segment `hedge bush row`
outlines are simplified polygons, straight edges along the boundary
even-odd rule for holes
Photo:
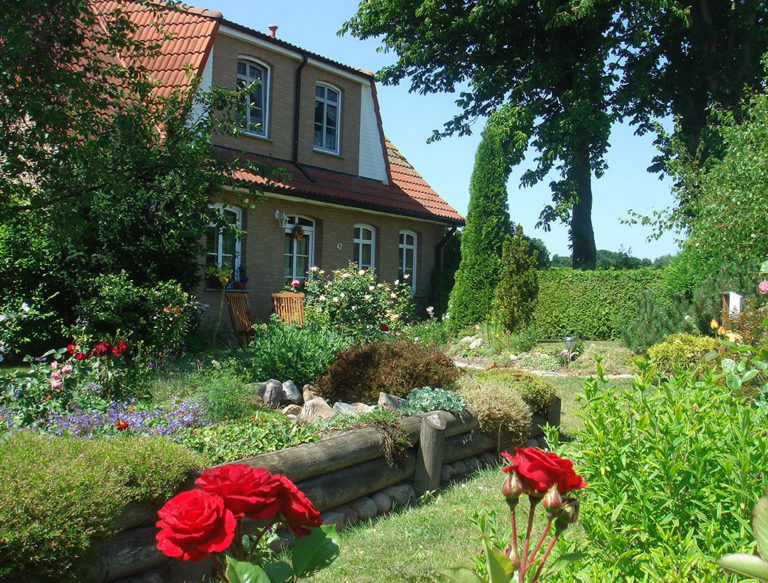
[[[534,316],[534,321],[542,339],[559,339],[567,335],[596,340],[611,340],[619,338],[623,324],[635,317],[637,299],[648,290],[660,290],[663,282],[663,270],[648,268],[632,270],[610,270],[582,271],[565,268],[553,268],[539,272],[539,294]]]

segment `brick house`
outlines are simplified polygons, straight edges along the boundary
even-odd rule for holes
[[[409,273],[417,296],[426,293],[432,269],[436,267],[446,232],[464,224],[463,218],[434,191],[384,136],[373,74],[341,64],[276,38],[274,26],[267,35],[227,20],[218,12],[191,8],[153,12],[139,6],[119,3],[137,25],[137,35],[161,41],[159,54],[144,63],[163,93],[189,82],[187,67],[199,75],[203,89],[219,86],[234,87],[260,81],[249,101],[242,135],[216,137],[213,145],[222,152],[235,151],[270,160],[286,171],[289,178],[269,186],[263,204],[248,210],[237,205],[237,189],[223,192],[211,202],[247,232],[241,241],[212,232],[206,237],[207,257],[200,259],[238,270],[243,264],[249,278],[247,288],[254,313],[264,320],[272,311],[271,294],[282,289],[291,279],[305,280],[312,265],[328,270],[346,266],[350,260],[374,269],[382,280],[392,281]],[[197,293],[204,303],[216,303],[220,292],[208,289],[203,278]],[[242,170],[235,178],[244,186],[266,184],[262,178]],[[151,23],[159,19],[168,38],[161,39]],[[101,2],[108,11],[118,5],[114,2]]]

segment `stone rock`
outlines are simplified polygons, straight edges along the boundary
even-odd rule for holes
[[[472,473],[476,471],[480,468],[480,464],[479,460],[475,455],[464,460],[463,460],[465,464],[467,473]]]
[[[359,520],[366,520],[375,517],[378,513],[378,508],[373,499],[367,496],[362,497],[352,501],[347,504],[353,511],[355,511]]]
[[[489,452],[485,452],[479,456],[479,458],[483,468],[495,467],[499,465],[500,461],[499,456]]]
[[[468,345],[472,343],[472,342],[476,340],[476,336],[466,336],[462,338],[461,338],[459,342],[459,344],[464,345]]]
[[[277,408],[282,405],[284,398],[284,393],[282,387],[282,383],[274,379],[271,379],[267,381],[263,398],[264,404],[272,408]]]
[[[356,402],[351,404],[351,405],[355,410],[358,414],[361,414],[373,412],[377,408],[371,405],[367,405],[363,403]]]
[[[343,505],[336,508],[337,511],[341,512],[344,516],[344,524],[347,525],[354,526],[358,521],[358,517],[356,512],[351,508],[347,505]]]
[[[466,472],[466,464],[462,461],[457,461],[452,464],[453,470],[453,477],[459,477],[463,476]]]
[[[318,396],[318,389],[312,385],[308,384],[305,384],[302,389],[303,400],[305,403],[312,400]]]
[[[475,349],[479,348],[482,344],[482,338],[477,338],[469,344],[469,348],[474,350]]]
[[[252,388],[258,400],[262,400],[266,389],[266,382],[256,382],[254,383],[250,383],[248,386]]]
[[[451,466],[447,464],[444,464],[441,469],[441,479],[440,477],[441,484],[446,484],[450,482],[453,476],[453,470]]]
[[[292,404],[287,406],[280,410],[280,413],[287,415],[297,416],[301,414],[302,410],[301,406],[296,404]]]
[[[387,495],[399,506],[407,506],[411,503],[416,500],[416,495],[412,486],[408,484],[401,484],[399,485],[389,486],[382,491]]]
[[[397,411],[402,405],[405,399],[386,393],[380,392],[378,400],[378,407],[385,410],[393,411]]]
[[[320,514],[321,519],[324,524],[334,525],[338,531],[343,528],[345,519],[345,514],[337,509],[333,509],[324,512]]]
[[[310,422],[330,419],[334,414],[334,412],[324,399],[320,397],[316,397],[303,405],[299,418],[304,421]]]
[[[390,497],[382,491],[378,491],[371,496],[372,499],[376,505],[379,513],[382,514],[390,511],[392,507],[392,501]]]
[[[302,404],[302,394],[296,385],[293,381],[289,379],[282,383],[282,388],[285,395],[285,398],[288,402],[296,404]]]
[[[357,410],[350,404],[339,401],[339,402],[334,403],[333,408],[332,408],[334,412],[345,416],[355,416],[359,414]]]

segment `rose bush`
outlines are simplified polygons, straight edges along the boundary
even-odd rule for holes
[[[205,470],[195,482],[201,488],[183,492],[168,501],[158,513],[157,548],[166,555],[185,561],[199,561],[210,555],[221,581],[229,582],[250,580],[277,582],[292,581],[329,563],[338,553],[338,545],[332,540],[336,529],[323,525],[318,511],[305,495],[285,476],[271,474],[262,468],[253,468],[244,464],[227,464]],[[266,570],[253,561],[262,539],[280,521],[291,529],[299,539],[293,548],[292,564],[265,565]],[[242,519],[247,518],[268,520],[254,537],[242,537]],[[219,553],[224,553],[225,564],[220,560]]]

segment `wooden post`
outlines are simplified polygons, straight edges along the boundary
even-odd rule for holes
[[[437,414],[432,414],[423,418],[421,427],[415,474],[415,490],[417,495],[439,488],[443,458],[446,425],[445,420]]]

